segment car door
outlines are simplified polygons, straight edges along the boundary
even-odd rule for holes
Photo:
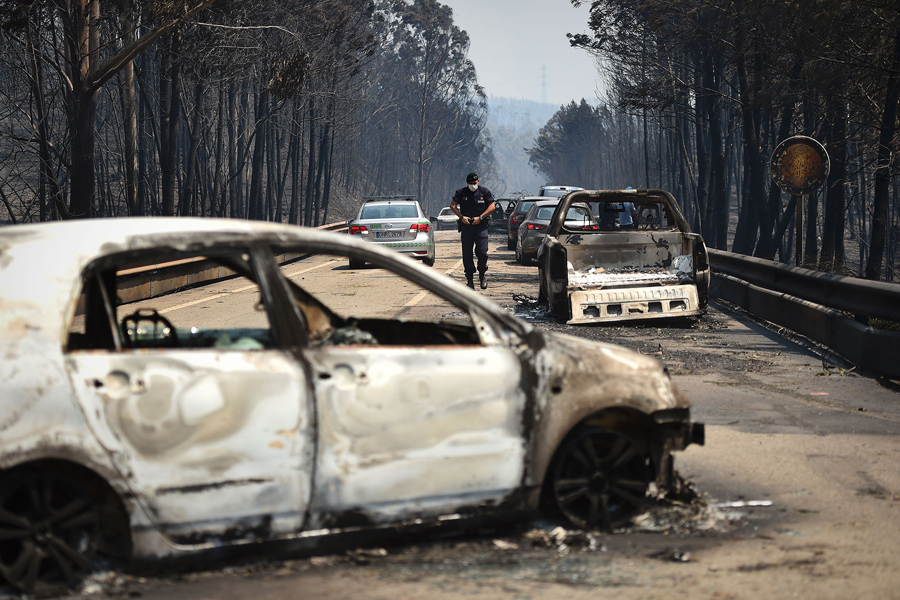
[[[115,309],[112,294],[127,295],[129,287],[154,276],[151,269],[167,259],[142,254],[143,267],[106,264],[85,276],[83,333],[71,335],[66,359],[71,383],[91,427],[155,526],[174,541],[189,544],[215,540],[259,539],[297,531],[302,527],[312,488],[313,437],[309,382],[304,369],[273,326],[272,298],[259,262],[252,260],[250,250],[236,249],[225,252],[230,268],[242,263],[248,269],[245,275],[178,293]],[[177,257],[183,261],[207,260],[214,264],[220,258],[208,252],[201,256]],[[177,341],[165,329],[173,323]],[[105,306],[106,320],[98,312],[97,306]],[[164,282],[151,280],[147,285],[160,287]],[[136,320],[122,319],[131,310]]]
[[[409,345],[387,346],[350,345],[306,350],[305,355],[313,367],[319,424],[317,478],[313,509],[329,513],[364,515],[366,522],[391,521],[406,517],[449,513],[468,507],[499,504],[521,485],[525,452],[522,431],[523,394],[520,388],[521,365],[512,351],[503,345],[417,346],[412,340]]]
[[[523,481],[525,454],[523,407],[525,402],[521,359],[511,346],[517,337],[474,307],[469,307],[445,281],[418,281],[403,257],[371,256],[372,263],[380,269],[369,277],[348,277],[339,291],[334,286],[340,270],[328,277],[309,277],[315,265],[285,275],[309,326],[312,343],[303,349],[315,390],[317,427],[316,475],[309,527],[325,527],[390,522],[428,515],[448,514],[484,505],[497,506],[519,489]],[[319,257],[321,267],[342,262],[344,255]]]

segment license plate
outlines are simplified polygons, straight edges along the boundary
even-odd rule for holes
[[[381,232],[375,232],[375,237],[379,239],[388,238],[398,238],[403,236],[403,231],[383,231]]]

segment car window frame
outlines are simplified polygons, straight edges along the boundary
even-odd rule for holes
[[[636,206],[646,203],[660,203],[668,213],[668,218],[672,220],[667,227],[651,231],[680,232],[684,234],[691,233],[691,229],[677,205],[674,197],[668,191],[657,189],[633,191],[616,190],[602,191],[581,190],[568,194],[560,202],[555,213],[548,226],[547,235],[555,238],[561,234],[587,235],[582,231],[573,232],[564,228],[565,219],[559,218],[559,211],[566,211],[574,204],[583,203],[589,206],[593,215],[597,205],[601,202],[630,202]],[[610,234],[607,229],[589,233],[593,235]]]
[[[199,257],[210,258],[235,271],[236,275],[254,283],[258,288],[265,309],[271,343],[266,349],[283,349],[302,344],[305,339],[305,323],[299,311],[285,310],[285,302],[281,294],[276,294],[271,273],[273,265],[277,269],[277,261],[257,242],[243,240],[233,243],[221,243],[189,250],[180,250],[167,246],[149,247],[101,256],[90,262],[82,269],[72,302],[77,303],[84,293],[88,282],[99,289],[104,315],[112,333],[111,347],[72,348],[70,338],[77,311],[73,309],[65,328],[64,352],[93,351],[116,353],[127,353],[136,350],[126,346],[122,338],[117,313],[118,305],[115,287],[117,281],[116,273],[127,269],[129,263],[161,264]],[[234,255],[246,254],[248,259],[240,261],[225,260],[228,255]],[[190,351],[205,349],[185,346],[173,349]],[[89,307],[84,307],[84,318],[88,318]],[[294,313],[294,319],[286,319],[286,313]],[[174,350],[167,347],[159,347],[152,350]],[[242,262],[246,264],[249,271],[240,267]],[[157,256],[164,260],[154,262]]]

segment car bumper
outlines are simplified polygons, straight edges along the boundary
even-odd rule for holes
[[[433,257],[435,253],[435,246],[432,240],[412,240],[408,241],[376,242],[383,247],[388,248],[396,252],[409,255],[421,259],[428,257]]]
[[[705,445],[705,424],[691,421],[689,408],[678,408],[659,411],[653,414],[654,421],[659,425],[661,434],[664,439],[664,444],[672,451],[678,451],[683,450],[692,444]]]
[[[701,312],[696,286],[692,285],[677,285],[601,290],[570,290],[569,297],[572,318],[567,323],[574,324],[613,321],[692,316]]]
[[[427,256],[434,256],[435,252],[435,246],[433,237],[429,234],[425,233],[419,233],[415,239],[397,240],[389,240],[381,241],[365,235],[358,237],[363,241],[404,254],[407,254],[419,258],[424,258]]]
[[[537,251],[540,246],[544,236],[542,235],[527,235],[522,237],[522,241],[521,243],[523,255],[536,256]]]

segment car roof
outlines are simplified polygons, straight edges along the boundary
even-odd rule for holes
[[[238,219],[175,217],[131,217],[90,219],[4,226],[0,227],[0,338],[31,336],[59,347],[69,315],[74,309],[74,299],[80,291],[82,271],[92,262],[105,256],[154,248],[203,253],[205,245],[218,244],[249,245],[255,243],[314,245],[323,252],[345,251],[354,248],[369,254],[376,254],[398,265],[399,272],[416,271],[415,276],[445,285],[444,276],[398,256],[396,252],[357,240],[348,235],[299,226]],[[466,301],[493,315],[505,313],[488,300],[483,300],[479,294],[469,294]]]
[[[376,200],[366,201],[365,206],[394,205],[407,205],[418,204],[418,201],[414,200],[408,200],[397,199],[393,200]]]
[[[527,203],[529,209],[536,202],[548,199],[546,197],[535,196],[537,197],[527,197],[523,198],[516,203],[515,206],[517,212],[525,212],[522,210]]]
[[[400,201],[398,200],[416,201],[416,195],[389,195],[387,196],[367,196],[363,198],[365,203],[382,201],[391,200]]]

